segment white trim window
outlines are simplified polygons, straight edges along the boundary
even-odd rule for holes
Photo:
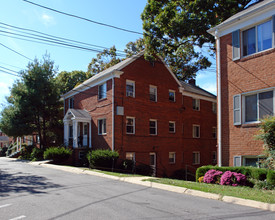
[[[149,88],[149,95],[150,101],[157,102],[157,87],[152,85],[150,85]]]
[[[154,119],[150,119],[149,122],[149,134],[152,135],[157,135],[157,120]]]
[[[173,90],[169,90],[169,101],[174,102],[175,102],[175,91]]]
[[[102,118],[104,119],[98,119],[98,134],[101,135],[105,135],[106,133],[106,118]]]
[[[195,110],[199,111],[200,109],[200,100],[199,99],[195,99],[193,98],[192,100],[193,110]]]
[[[107,96],[107,83],[104,83],[98,86],[98,100],[105,99]]]
[[[176,162],[176,153],[174,152],[169,152],[169,163],[171,164],[175,164]]]
[[[200,138],[200,125],[193,125],[193,138]]]
[[[126,160],[136,161],[135,160],[135,152],[126,152]]]
[[[257,122],[259,121],[266,116],[270,115],[274,115],[274,89],[270,91],[260,92],[248,95],[243,96],[243,104],[244,106],[243,111],[244,109],[243,114],[244,122],[247,123]]]
[[[217,128],[216,127],[212,127],[212,136],[215,140],[217,137]]]
[[[247,56],[252,54],[272,48],[272,21],[270,20],[253,27],[243,31],[242,34],[242,46],[243,56]]]
[[[169,133],[175,133],[175,121],[169,121]]]
[[[69,99],[69,109],[73,109],[74,107],[74,97],[70,98]]]
[[[135,134],[135,118],[133,117],[128,117],[127,115],[126,120],[126,134]]]
[[[192,161],[193,165],[201,164],[200,163],[200,152],[196,151],[192,153]]]
[[[126,96],[129,97],[135,97],[135,81],[127,80],[126,81]]]

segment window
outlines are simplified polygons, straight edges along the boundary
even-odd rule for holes
[[[194,110],[195,110],[199,111],[200,109],[200,100],[198,99],[192,99],[193,109]]]
[[[157,120],[151,119],[150,118],[149,125],[149,131],[150,135],[157,135]]]
[[[107,84],[105,83],[98,86],[98,98],[99,100],[102,99],[106,98],[107,96],[106,97],[107,93]]]
[[[217,129],[218,128],[214,127],[212,129],[212,136],[215,140],[217,137]]]
[[[130,160],[135,161],[135,153],[133,152],[126,152],[126,160]]]
[[[245,56],[258,52],[271,48],[272,48],[272,24],[271,20],[251,28],[247,30],[243,31],[242,35],[243,39],[243,56]]]
[[[244,106],[245,104],[244,111],[244,116],[245,122],[253,122],[258,121],[267,115],[273,115],[274,113],[274,108],[273,110],[274,102],[274,98],[273,91],[266,91],[268,92],[263,92],[245,96],[244,99]]]
[[[169,132],[171,133],[175,133],[175,122],[173,121],[169,121]]]
[[[135,97],[135,83],[134,81],[126,80],[126,96],[131,97]]]
[[[174,152],[169,152],[169,163],[174,164],[176,159],[176,153]]]
[[[173,90],[169,90],[169,100],[173,102],[175,102],[175,91]]]
[[[212,151],[212,164],[216,164],[217,162],[217,152],[216,151]]]
[[[73,138],[73,126],[71,125],[69,125],[69,138]],[[39,137],[38,135],[37,137]]]
[[[155,86],[150,85],[149,90],[150,97],[150,101],[157,102],[157,87]]]
[[[200,152],[193,152],[192,157],[192,161],[194,165],[199,164],[200,164]]]
[[[133,117],[126,117],[126,133],[129,134],[134,134],[135,132],[135,118]]]
[[[83,131],[83,135],[87,135],[88,133],[88,124],[86,123],[82,126],[84,126]]]
[[[74,97],[73,97],[69,99],[69,108],[73,109],[74,107]]]
[[[214,103],[213,101],[212,106],[212,112],[216,114],[217,112],[217,103]]]
[[[106,119],[99,119],[98,122],[98,134],[101,135],[106,134]]]
[[[198,125],[193,125],[193,138],[200,138],[200,126]]]

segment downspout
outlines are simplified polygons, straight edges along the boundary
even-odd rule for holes
[[[217,53],[217,81],[218,87],[217,85],[218,92],[217,90],[218,102],[218,166],[221,167],[222,165],[222,151],[221,130],[222,132],[221,125],[221,70],[220,51],[220,38],[218,35],[218,31],[216,28],[215,34]]]
[[[114,151],[114,139],[115,141],[114,135],[114,131],[115,127],[114,122],[115,121],[114,118],[115,117],[114,112],[115,108],[114,103],[114,94],[115,96],[114,88],[115,90],[114,81],[114,75],[113,73],[112,82],[112,151]]]

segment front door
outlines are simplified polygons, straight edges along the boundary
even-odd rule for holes
[[[88,123],[83,123],[83,146],[85,146],[85,148],[88,144]]]
[[[150,154],[150,165],[152,169],[153,173],[152,172],[152,176],[156,176],[156,153],[152,152]]]

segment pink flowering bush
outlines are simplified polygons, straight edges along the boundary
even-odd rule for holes
[[[220,185],[230,185],[235,186],[242,185],[240,186],[246,185],[246,176],[240,173],[233,172],[229,171],[227,171],[221,176]]]
[[[207,171],[204,176],[203,181],[206,183],[217,183],[217,185],[220,181],[221,175],[224,173],[221,171],[217,171],[219,170],[210,169],[212,170]]]

